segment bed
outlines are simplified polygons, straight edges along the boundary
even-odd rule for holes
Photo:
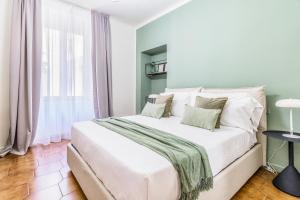
[[[178,199],[180,194],[179,182],[177,173],[172,164],[162,157],[149,149],[98,125],[91,121],[75,123],[72,129],[72,137],[71,144],[68,145],[68,162],[72,171],[82,188],[88,199],[126,199],[135,200]],[[190,126],[180,124],[180,118],[176,117],[158,119],[137,115],[124,118],[135,122],[156,128],[179,136],[205,147],[209,158],[214,178],[214,188],[206,192],[202,192],[199,196],[198,200],[207,199],[213,199],[222,200],[230,199],[255,172],[261,166],[265,164],[266,142],[261,133],[261,129],[255,135],[238,128],[227,127],[223,126],[214,132]],[[265,111],[261,121],[261,127],[265,124]],[[261,102],[265,107],[265,98]]]

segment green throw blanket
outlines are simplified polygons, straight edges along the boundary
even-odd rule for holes
[[[200,192],[212,188],[213,184],[213,177],[207,154],[204,148],[189,141],[168,133],[121,118],[110,118],[102,120],[93,120],[98,124],[138,143],[154,151],[169,160],[177,171],[179,175],[181,186],[181,193],[180,200],[196,200]]]

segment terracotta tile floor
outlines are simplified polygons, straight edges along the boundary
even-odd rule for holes
[[[47,146],[39,145],[31,148],[28,153],[24,156],[9,155],[3,158],[0,158],[0,200],[21,200],[25,199],[40,200],[57,200],[61,199],[66,200],[82,200],[86,198],[80,188],[69,168],[66,161],[66,153],[68,141],[64,141],[60,143],[54,143]]]
[[[21,200],[25,199],[50,200],[56,200],[60,199],[67,200],[77,200],[86,199],[70,170],[66,162],[66,147],[69,141],[64,141],[60,143],[54,143],[47,146],[40,145],[31,148],[25,156],[20,156],[10,155],[0,159],[0,200]],[[260,169],[256,173],[234,197],[233,200],[288,200],[299,199],[288,195],[279,191],[272,185],[271,180],[273,179],[274,175],[264,169]]]

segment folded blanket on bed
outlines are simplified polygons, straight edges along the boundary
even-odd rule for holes
[[[210,165],[206,151],[203,147],[184,139],[166,132],[146,126],[121,118],[107,118],[109,119],[97,120],[93,120],[98,124],[138,143],[156,152],[170,161],[178,173],[181,185],[181,193],[180,200],[196,200],[200,192],[212,188],[213,184],[213,178]]]

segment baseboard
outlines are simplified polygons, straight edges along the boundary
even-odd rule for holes
[[[272,166],[274,168],[276,168],[274,169],[278,172],[281,172],[285,167],[278,164],[268,162],[267,165],[268,165],[266,169],[269,171],[271,170],[268,170],[268,166]]]

